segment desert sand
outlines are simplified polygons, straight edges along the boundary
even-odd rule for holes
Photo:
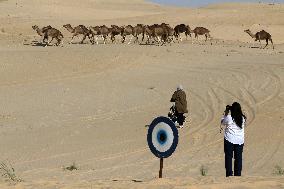
[[[276,165],[284,168],[284,4],[239,4],[235,3],[211,5],[203,8],[183,8],[163,6],[140,0],[87,0],[83,1],[73,0],[1,0],[0,6],[0,161],[11,165],[22,182],[11,182],[0,176],[0,189],[35,189],[152,188],[258,188],[284,188],[284,177],[274,173]],[[213,39],[208,43],[201,37],[199,42],[190,39],[164,46],[112,43],[91,45],[87,40],[85,44],[69,44],[72,35],[61,26],[67,23],[74,25],[83,24],[87,26],[103,25],[152,24],[166,22],[173,26],[180,23],[188,24],[192,27],[203,26],[209,28]],[[184,87],[188,98],[189,112],[184,129],[179,130],[179,144],[174,154],[164,161],[164,179],[158,179],[159,160],[150,152],[146,142],[147,126],[157,116],[166,116],[171,104],[169,100],[176,86],[181,83]],[[223,146],[223,134],[219,134],[219,122],[226,105],[235,101],[240,102],[248,118],[243,159],[243,176],[239,178],[225,178]],[[41,39],[31,27],[36,24],[42,27],[49,24],[61,31],[64,36],[64,47],[47,46],[49,47],[36,46],[36,42]],[[275,51],[270,45],[265,49],[258,48],[259,44],[243,31],[250,28],[253,32],[263,29],[271,33],[275,46]],[[75,163],[79,170],[69,171],[63,169]],[[207,171],[207,176],[201,176],[200,169],[203,165]]]

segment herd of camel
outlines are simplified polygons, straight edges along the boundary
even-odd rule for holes
[[[104,26],[91,26],[88,28],[83,25],[79,25],[73,28],[69,23],[62,26],[67,29],[73,35],[70,43],[72,43],[75,36],[79,35],[83,36],[80,43],[84,43],[84,41],[88,36],[88,38],[92,44],[97,44],[100,36],[103,40],[104,44],[106,44],[107,38],[108,36],[112,42],[115,42],[115,37],[120,35],[123,43],[125,42],[126,36],[131,36],[131,40],[127,43],[130,44],[133,38],[135,38],[134,43],[138,43],[138,36],[141,35],[143,42],[146,36],[146,44],[158,42],[157,43],[161,44],[170,43],[175,40],[181,40],[182,42],[181,34],[184,33],[186,37],[191,36],[192,32],[197,40],[199,35],[205,35],[205,42],[209,37],[211,39],[210,32],[207,28],[203,27],[197,27],[191,31],[190,25],[181,24],[177,25],[173,28],[168,24],[163,23],[159,24],[148,25],[138,24],[135,26],[128,25],[124,26],[111,25],[111,27]],[[40,28],[36,25],[31,27],[42,37],[43,37],[42,42],[46,46],[50,44],[55,38],[57,42],[55,43],[56,47],[62,43],[63,36],[61,32],[57,29],[50,26],[51,25]],[[274,47],[272,39],[270,34],[266,31],[262,30],[254,34],[248,29],[243,31],[248,33],[251,37],[260,42],[260,49],[261,47],[261,40],[266,40],[266,44],[263,48],[267,47],[269,40],[271,43],[274,50]],[[51,40],[48,39],[51,38]]]

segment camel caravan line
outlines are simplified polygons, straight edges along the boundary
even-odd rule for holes
[[[81,36],[81,40],[79,43],[83,44],[87,38],[93,44],[99,44],[99,38],[103,39],[102,40],[105,45],[109,36],[111,43],[116,42],[116,37],[119,36],[121,37],[121,43],[125,43],[127,36],[130,36],[129,45],[133,39],[133,43],[141,43],[145,41],[145,44],[155,44],[164,45],[168,43],[182,41],[181,33],[185,35],[187,40],[189,35],[193,43],[192,34],[194,34],[194,38],[198,41],[198,36],[205,36],[205,41],[212,38],[210,35],[210,30],[204,27],[197,27],[192,30],[189,25],[182,24],[176,25],[173,29],[169,24],[163,23],[159,24],[148,25],[138,24],[135,26],[128,25],[124,26],[111,25],[111,27],[107,27],[106,25],[98,26],[93,26],[87,27],[83,25],[80,25],[73,27],[69,23],[62,26],[72,34],[72,40],[68,43],[73,43],[74,37]],[[54,44],[57,46],[64,43],[62,42],[63,37],[62,33],[58,30],[50,26],[46,26],[40,29],[37,25],[31,27],[42,37],[42,45],[48,46],[54,38],[58,41]],[[251,37],[260,42],[260,49],[261,47],[261,40],[266,40],[266,44],[263,48],[267,47],[269,40],[272,44],[273,50],[274,48],[273,42],[270,34],[263,30],[254,34],[249,30],[244,30],[244,32],[248,33]],[[142,40],[143,41],[139,42],[139,36],[142,36]]]
[[[109,36],[112,43],[116,42],[116,37],[119,36],[121,37],[121,43],[125,43],[127,36],[130,36],[129,45],[133,39],[133,43],[139,43],[139,36],[142,36],[142,43],[146,39],[146,44],[152,44],[154,43],[164,45],[164,44],[178,41],[182,41],[181,33],[184,33],[187,39],[188,36],[192,37],[190,33],[194,33],[196,39],[198,40],[198,35],[205,35],[205,41],[207,41],[207,38],[210,38],[210,31],[203,27],[196,27],[193,31],[188,25],[182,24],[178,25],[173,28],[168,24],[163,23],[159,24],[148,25],[138,24],[135,26],[128,25],[124,26],[111,25],[111,27],[104,26],[91,26],[88,28],[83,25],[79,25],[75,27],[72,27],[71,24],[66,24],[62,26],[73,35],[70,43],[73,43],[75,36],[81,36],[82,38],[79,43],[83,44],[87,37],[92,44],[99,44],[99,39],[100,37],[105,45]],[[56,38],[57,42],[56,45],[58,46],[62,41],[63,36],[60,31],[50,26],[46,26],[40,29],[37,25],[31,27],[42,37],[43,37],[42,42],[45,46],[49,45],[52,40]],[[49,37],[51,39],[49,42]]]

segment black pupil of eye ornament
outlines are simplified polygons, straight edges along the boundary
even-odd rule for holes
[[[160,139],[163,143],[166,139],[166,135],[163,133],[161,133],[160,135]]]
[[[162,144],[166,143],[167,139],[167,134],[164,130],[160,130],[162,131],[159,131],[157,135],[157,139],[160,144]]]

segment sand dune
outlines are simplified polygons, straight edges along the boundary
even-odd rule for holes
[[[0,2],[0,135],[0,161],[9,162],[15,169],[16,175],[25,181],[16,184],[7,182],[1,176],[0,189],[16,188],[21,189],[35,188],[39,189],[58,188],[62,189],[93,188],[274,188],[284,188],[284,176],[274,175],[275,166],[284,167],[283,159],[284,155],[283,125],[284,101],[283,75],[284,45],[283,5],[253,4],[219,4],[197,9],[169,7],[165,7],[140,0],[131,1],[121,0],[86,0],[84,4],[76,0],[49,1],[37,0],[9,0]],[[190,40],[165,46],[126,44],[106,44],[92,45],[88,42],[84,44],[68,44],[72,36],[61,26],[66,23],[91,25],[110,24],[124,25],[142,23],[146,24],[166,22],[171,24],[186,23],[193,27],[204,26],[210,29],[213,37],[212,43],[201,41],[192,44]],[[146,140],[147,126],[156,116],[166,115],[171,104],[168,100],[178,83],[182,83],[187,93],[190,112],[184,129],[180,130],[180,140],[176,152],[169,158],[165,160],[164,179],[157,179],[159,162],[148,149]],[[219,133],[219,120],[226,104],[239,101],[242,105],[248,118],[244,155],[243,178],[224,178],[223,135]],[[64,36],[64,47],[49,47],[33,46],[40,38],[30,27],[35,24],[42,26],[49,24],[61,30]],[[255,48],[260,45],[242,31],[249,28],[254,32],[262,28],[270,32],[276,45],[273,51],[270,45],[267,49]],[[71,172],[62,169],[74,162],[79,169]],[[200,175],[200,166],[205,166],[208,171],[206,178]]]

